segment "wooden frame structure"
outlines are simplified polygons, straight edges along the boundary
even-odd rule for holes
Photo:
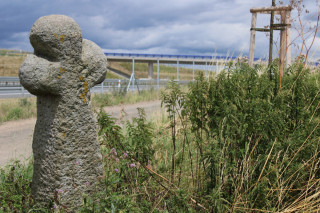
[[[279,56],[280,70],[280,75],[283,76],[284,71],[285,57],[286,59],[286,65],[291,65],[291,33],[290,29],[291,25],[290,23],[292,6],[282,6],[276,7],[273,0],[273,6],[271,7],[253,8],[249,10],[252,14],[251,27],[250,31],[251,31],[250,41],[249,58],[249,66],[253,66],[254,55],[255,43],[255,39],[256,31],[265,32],[270,32],[269,56],[269,65],[272,61],[272,57],[273,37],[273,30],[280,30],[280,52]],[[271,14],[270,24],[270,28],[256,28],[257,14]],[[281,24],[274,24],[274,15],[281,15]]]

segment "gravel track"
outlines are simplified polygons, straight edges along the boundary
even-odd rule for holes
[[[19,160],[23,162],[30,158],[32,153],[32,143],[33,133],[36,121],[36,118],[31,118],[29,119],[6,122],[0,125],[0,167],[6,165],[14,160]],[[134,104],[105,107],[103,110],[110,114],[114,117],[118,119],[127,120],[133,117],[137,116],[137,107],[144,108],[144,109],[148,117],[161,110],[161,101],[157,100],[157,101],[142,102]],[[122,113],[123,110],[126,113]],[[125,116],[122,115],[125,114]]]

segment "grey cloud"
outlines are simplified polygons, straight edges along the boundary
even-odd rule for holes
[[[85,0],[60,0],[54,1],[32,0],[13,0],[0,2],[0,21],[1,25],[0,36],[0,48],[17,48],[22,49],[31,47],[28,43],[28,32],[35,20],[41,16],[52,14],[64,14],[72,17],[78,22],[83,32],[83,37],[90,39],[107,51],[112,51],[183,54],[211,54],[215,51],[221,54],[227,54],[227,52],[237,52],[242,51],[247,54],[249,46],[251,15],[249,11],[250,7],[269,6],[270,2],[263,0],[177,0],[134,0],[97,0],[93,1]],[[264,56],[269,42],[263,33],[257,33],[256,48],[256,55]],[[257,23],[261,26],[268,24],[268,16],[261,16]]]

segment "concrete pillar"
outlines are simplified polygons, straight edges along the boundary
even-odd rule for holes
[[[157,59],[157,88],[159,91],[159,59]]]
[[[148,78],[151,79],[153,78],[153,62],[148,62]]]
[[[195,79],[195,62],[193,60],[193,82]]]
[[[205,74],[206,78],[208,78],[208,66],[206,61],[205,66],[206,73]]]
[[[134,90],[135,82],[135,61],[133,57],[132,60],[132,74],[131,78],[132,84],[132,90]]]
[[[177,81],[179,81],[179,57],[177,60]]]

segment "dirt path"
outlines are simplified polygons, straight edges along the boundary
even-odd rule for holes
[[[0,125],[0,167],[5,165],[11,160],[15,159],[24,161],[25,159],[30,158],[32,151],[32,142],[33,132],[36,120],[34,117],[29,119],[16,121],[11,121]],[[144,108],[148,117],[155,113],[161,110],[161,101],[151,101],[149,102],[141,102],[136,104],[124,105],[120,105],[108,107],[105,107],[104,110],[111,115],[116,118],[120,118],[121,112],[124,111],[125,113],[124,120],[131,119],[131,118],[137,116],[137,107]]]

